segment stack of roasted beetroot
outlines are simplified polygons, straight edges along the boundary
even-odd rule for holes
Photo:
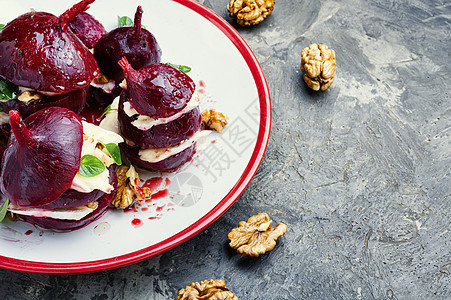
[[[45,107],[56,106],[69,108],[79,114],[84,107],[88,94],[89,84],[99,73],[97,62],[92,54],[74,34],[67,25],[94,0],[84,0],[65,12],[60,17],[44,12],[29,12],[18,17],[6,25],[0,32],[0,77],[17,86],[19,91],[17,98],[0,102],[3,111],[15,110],[19,111],[21,116],[25,117]]]
[[[65,108],[51,107],[39,111],[22,120],[17,111],[9,111],[12,133],[8,146],[3,154],[0,178],[0,189],[8,197],[10,204],[8,210],[26,220],[45,228],[65,230],[81,227],[102,215],[114,196],[117,184],[117,180],[114,166],[118,161],[114,159],[113,151],[108,152],[102,149],[112,149],[123,140],[119,135],[88,123],[83,123],[74,112]]]
[[[195,151],[196,141],[202,120],[199,108],[199,100],[193,80],[183,72],[167,64],[155,64],[144,67],[137,71],[124,58],[119,63],[124,72],[128,88],[121,93],[118,116],[120,131],[127,143],[121,144],[121,148],[133,165],[152,171],[174,171],[191,159]]]
[[[142,8],[137,8],[133,27],[121,27],[109,32],[93,17],[84,11],[95,0],[83,0],[58,17],[44,12],[31,12],[20,16],[9,23],[0,32],[0,82],[14,88],[15,92],[0,101],[0,118],[9,120],[11,131],[7,146],[0,148],[3,152],[0,176],[0,189],[10,201],[8,210],[25,220],[45,228],[64,230],[78,228],[87,224],[102,215],[110,204],[116,190],[117,182],[115,168],[122,163],[119,146],[131,163],[147,170],[168,172],[176,170],[192,158],[196,148],[196,142],[204,133],[199,131],[202,119],[199,107],[199,100],[193,80],[183,72],[167,64],[160,64],[161,51],[154,36],[141,26]],[[87,99],[95,98],[101,104],[111,103],[120,92],[115,102],[118,107],[118,122],[121,135],[83,121],[77,115],[84,109]]]

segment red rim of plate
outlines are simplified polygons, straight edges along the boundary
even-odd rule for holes
[[[139,262],[162,253],[188,240],[206,228],[227,211],[247,187],[257,170],[263,158],[269,139],[271,123],[271,106],[269,90],[263,71],[256,57],[245,41],[231,25],[210,9],[193,0],[172,0],[196,12],[214,24],[222,33],[226,35],[239,51],[245,60],[253,76],[258,91],[260,107],[260,125],[256,145],[249,162],[240,178],[231,190],[216,206],[200,219],[180,232],[156,244],[137,251],[115,257],[85,262],[67,263],[53,263],[29,261],[0,256],[0,267],[5,269],[23,272],[46,274],[75,274],[97,272],[121,267]]]

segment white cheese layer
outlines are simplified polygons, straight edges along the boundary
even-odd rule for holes
[[[153,163],[158,162],[177,154],[188,148],[194,144],[198,140],[208,135],[212,132],[209,130],[203,130],[197,132],[190,138],[175,146],[166,148],[148,148],[140,150],[139,153],[140,159],[148,162]]]
[[[144,131],[148,130],[154,126],[168,123],[177,119],[186,113],[190,111],[199,106],[199,96],[196,89],[190,99],[182,110],[171,116],[166,118],[159,118],[155,119],[149,116],[141,115],[134,109],[129,101],[124,103],[124,112],[130,117],[138,115],[138,119],[132,122],[132,124],[139,129]]]
[[[9,116],[8,114],[4,112],[0,112],[0,125],[10,124],[9,123]]]
[[[96,176],[91,177],[87,177],[81,176],[78,172],[75,176],[72,183],[71,188],[79,192],[84,193],[89,193],[97,189],[102,191],[108,194],[114,190],[113,186],[109,184],[109,169],[104,169],[106,170]]]
[[[98,142],[102,143],[103,144],[113,143],[117,144],[122,142],[124,141],[122,137],[114,132],[107,130],[93,124],[83,121],[82,120],[83,128],[83,135],[89,137],[91,137]]]
[[[46,209],[32,208],[20,207],[16,207],[11,205],[10,205],[7,210],[15,214],[31,216],[36,217],[47,217],[56,219],[73,220],[79,220],[83,218],[95,210],[87,207],[80,209],[69,210],[61,209],[52,209],[54,210]]]
[[[107,130],[120,134],[119,128],[118,115],[118,109],[119,101],[120,97],[116,97],[113,101],[108,112],[106,114],[104,118],[100,123],[99,126],[104,129]]]
[[[84,141],[82,147],[81,156],[88,154],[94,155],[104,163],[107,168],[109,166],[114,162],[105,149],[101,151],[97,146],[98,143],[106,144],[111,143],[117,144],[124,141],[120,135],[87,122],[82,121],[83,127],[83,135]],[[71,189],[84,193],[88,193],[93,191],[96,189],[100,190],[106,193],[110,193],[114,190],[113,186],[109,184],[109,170],[107,169],[98,175],[91,177],[85,177],[77,173],[72,182]]]

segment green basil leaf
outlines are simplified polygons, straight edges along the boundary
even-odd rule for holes
[[[179,70],[180,70],[185,73],[187,73],[191,71],[191,68],[188,66],[181,65],[179,66]]]
[[[111,109],[111,105],[108,105],[104,110],[100,117],[101,118],[102,118],[107,114],[108,114]]]
[[[18,87],[12,83],[3,79],[1,79],[0,82],[0,99],[3,100],[10,100],[16,98],[18,95]]]
[[[130,26],[134,26],[134,23],[132,19],[126,16],[120,17],[119,15],[118,18],[118,27]],[[147,28],[143,25],[141,25],[141,28],[145,29]]]
[[[5,24],[0,24],[0,30],[4,28],[5,26]]]
[[[104,144],[104,145],[110,156],[114,161],[117,165],[122,165],[121,156],[120,150],[117,144],[113,143],[107,143],[109,144]]]
[[[96,156],[89,154],[87,154],[82,156],[80,165],[79,174],[84,177],[92,177],[96,176],[100,174],[105,170],[105,166],[103,162],[98,158]]]
[[[4,219],[6,215],[8,206],[9,206],[9,200],[8,197],[0,208],[0,221],[1,223]]]
[[[126,16],[121,16],[123,17],[118,16],[118,27],[129,26],[133,26],[134,24],[133,25],[133,20],[130,18]]]
[[[191,71],[191,67],[183,65],[178,65],[170,63],[165,63],[185,73],[187,73]]]

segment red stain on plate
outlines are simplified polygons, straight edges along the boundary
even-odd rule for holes
[[[161,218],[165,212],[172,211],[174,210],[174,205],[167,200],[163,199],[169,196],[169,192],[168,187],[172,181],[168,178],[160,177],[155,177],[147,179],[143,182],[142,187],[146,187],[150,189],[151,193],[151,198],[144,201],[139,201],[135,202],[132,206],[124,210],[125,213],[133,213],[133,219],[130,223],[136,228],[144,225],[144,223],[141,219],[135,218],[138,216],[142,217],[144,213],[145,215],[143,216],[150,220],[157,220]],[[135,214],[140,212],[140,215]]]
[[[162,184],[164,179],[161,177],[152,177],[154,178],[147,179],[142,186],[144,187],[148,187],[151,191],[153,194]]]
[[[151,199],[153,200],[154,199],[158,199],[166,197],[170,194],[169,193],[168,189],[163,189],[165,190],[162,190],[156,193],[151,195]]]
[[[134,218],[131,222],[132,225],[136,228],[141,227],[143,224],[144,223],[140,220],[142,219]]]
[[[27,236],[33,233],[33,231],[32,230],[28,230],[25,232],[25,236],[26,234]]]

